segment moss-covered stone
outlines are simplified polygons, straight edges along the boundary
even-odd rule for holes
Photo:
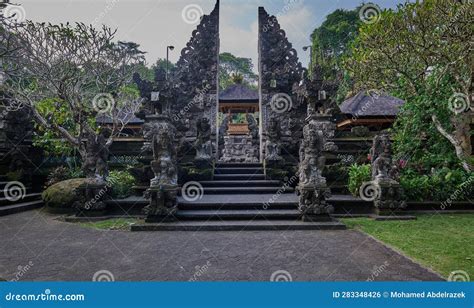
[[[88,184],[91,179],[81,178],[77,178],[75,179],[71,179],[59,182],[47,188],[42,194],[42,198],[45,203],[47,209],[51,210],[55,212],[63,212],[74,211],[73,206],[74,202],[79,200],[79,197],[76,193],[76,189],[80,186],[84,184]]]

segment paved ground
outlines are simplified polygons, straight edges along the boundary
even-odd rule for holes
[[[0,218],[0,277],[9,280],[17,277],[21,280],[79,280],[90,281],[96,272],[103,270],[109,271],[116,280],[211,280],[268,281],[273,276],[282,279],[289,277],[297,281],[320,280],[366,280],[371,278],[375,280],[440,280],[438,276],[357,231],[271,231],[215,232],[149,232],[101,231],[59,221],[40,211],[31,211]]]

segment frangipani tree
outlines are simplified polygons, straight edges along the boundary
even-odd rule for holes
[[[473,170],[470,122],[473,116],[472,101],[474,69],[473,35],[474,13],[474,2],[465,0],[427,0],[401,5],[395,10],[384,10],[376,21],[362,26],[352,49],[351,57],[346,59],[345,66],[350,72],[358,89],[383,89],[403,98],[408,102],[398,120],[398,137],[404,147],[401,151],[426,154],[426,136],[431,136],[433,140],[439,138],[449,142],[462,166],[468,172]],[[446,150],[446,146],[441,142],[435,142],[433,151]]]
[[[18,56],[10,65],[17,67],[17,73],[10,76],[3,86],[9,100],[30,109],[33,117],[41,130],[68,143],[70,147],[77,149],[83,161],[83,170],[87,176],[104,178],[107,174],[106,158],[110,145],[126,124],[119,115],[119,111],[128,106],[135,106],[134,101],[137,97],[129,87],[136,64],[144,61],[143,54],[135,43],[114,42],[115,31],[105,26],[99,29],[80,23],[74,25],[66,24],[55,25],[47,23],[38,23],[27,21],[15,28],[14,41]],[[96,117],[101,114],[109,115],[112,124],[106,136],[96,125]],[[126,109],[133,114],[134,108]]]

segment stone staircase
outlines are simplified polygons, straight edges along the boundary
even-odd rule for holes
[[[41,198],[41,193],[32,192],[30,187],[25,187],[24,191],[20,186],[13,186],[19,189],[14,193],[11,189],[9,193],[6,187],[10,183],[4,176],[0,176],[0,216],[5,216],[11,214],[22,212],[39,208],[43,206],[43,202]],[[19,200],[15,200],[14,196],[20,196]]]
[[[302,230],[345,229],[344,225],[338,221],[316,222],[302,222],[297,207],[297,197],[292,187],[284,187],[280,181],[268,180],[265,177],[263,166],[257,163],[219,163],[216,167],[213,180],[199,182],[202,187],[202,196],[195,200],[191,200],[185,195],[178,197],[178,212],[176,216],[178,221],[174,222],[141,224],[132,226],[132,231],[165,231],[170,230],[193,231],[258,230]]]

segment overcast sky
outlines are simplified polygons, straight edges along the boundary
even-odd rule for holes
[[[177,48],[170,54],[170,60],[176,62],[182,49],[188,40],[197,23],[193,23],[195,17],[194,12],[208,14],[215,5],[215,0],[14,0],[10,2],[22,4],[26,18],[36,21],[46,21],[54,23],[79,21],[87,23],[104,24],[118,29],[117,36],[119,40],[133,41],[141,45],[141,49],[147,52],[147,60],[150,64],[155,62],[157,58],[162,58],[166,56],[166,45],[173,45]],[[257,63],[257,12],[259,6],[264,6],[270,14],[279,16],[279,21],[296,50],[303,65],[307,65],[309,58],[309,52],[302,51],[303,46],[310,44],[309,36],[315,28],[321,24],[325,16],[338,8],[353,9],[363,1],[347,0],[221,0],[220,23],[221,52],[227,51],[239,56],[252,58],[255,67]],[[371,0],[382,8],[393,7],[402,1],[386,0]]]

